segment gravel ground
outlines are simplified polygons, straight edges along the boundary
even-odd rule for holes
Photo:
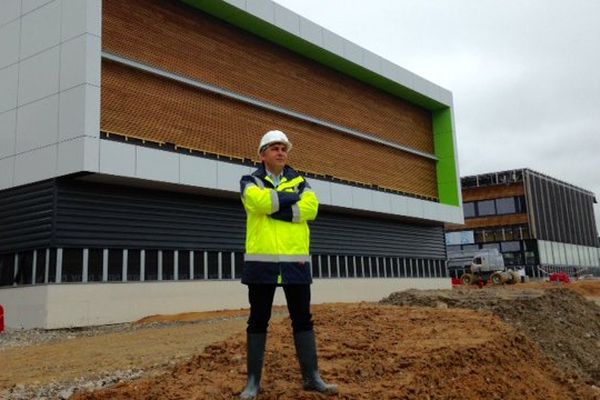
[[[106,374],[101,374],[93,379],[81,377],[69,382],[52,382],[48,384],[37,386],[18,384],[12,388],[4,391],[0,391],[0,399],[13,400],[24,400],[35,399],[39,400],[62,399],[69,399],[76,391],[97,389],[113,385],[122,381],[136,379],[143,375],[148,376],[153,372],[140,369],[130,369]],[[41,344],[70,340],[80,337],[90,337],[102,335],[109,333],[123,332],[169,325],[176,325],[179,323],[159,323],[143,324],[122,323],[102,326],[50,330],[38,329],[16,329],[6,328],[4,332],[0,333],[0,352],[5,349],[34,346]]]
[[[4,332],[0,333],[0,351],[10,348],[14,348],[30,346],[39,344],[72,339],[79,337],[88,337],[100,335],[113,332],[127,331],[144,327],[138,324],[125,323],[121,324],[117,324],[101,326],[80,328],[60,329],[51,330],[39,329],[16,329],[6,328]]]

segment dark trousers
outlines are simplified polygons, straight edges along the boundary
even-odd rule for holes
[[[248,320],[247,333],[266,333],[271,315],[272,305],[275,292],[277,285],[271,284],[248,284],[250,309],[250,316]],[[310,312],[310,301],[311,293],[309,284],[299,284],[295,285],[282,285],[286,298],[288,310],[292,321],[292,327],[294,332],[310,331],[313,327],[312,316]]]

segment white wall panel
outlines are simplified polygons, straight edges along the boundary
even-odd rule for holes
[[[20,57],[23,59],[54,46],[58,45],[60,41],[60,26],[61,6],[60,1],[55,0],[23,16],[22,21]]]
[[[323,32],[322,28],[318,25],[307,19],[299,15],[299,21],[300,37],[320,47],[324,46],[323,45]]]
[[[18,104],[23,105],[48,96],[57,93],[59,88],[59,68],[60,56],[59,47],[57,46],[39,53],[34,56],[20,62]]]
[[[246,10],[252,14],[272,24],[274,23],[274,3],[269,0],[251,0],[246,2]]]
[[[69,40],[61,44],[61,51],[60,90],[65,90],[86,83],[100,87],[101,44],[98,36],[85,34]]]
[[[16,108],[17,104],[18,84],[18,64],[13,64],[13,65],[0,69],[0,113]]]
[[[136,146],[108,140],[100,140],[100,144],[99,149],[100,153],[99,162],[99,168],[100,172],[108,174],[129,177],[135,176]]]
[[[217,188],[223,190],[239,193],[240,187],[240,180],[242,176],[251,173],[254,169],[246,166],[238,165],[231,163],[223,162],[219,162],[217,165]]]
[[[20,185],[42,180],[48,179],[55,176],[57,158],[57,145],[53,145],[18,154],[15,159],[15,174],[14,185]]]
[[[336,183],[331,183],[331,204],[337,206],[349,208],[353,208],[353,200],[352,191],[353,187],[348,185],[344,185]]]
[[[81,136],[86,136],[99,137],[99,116],[100,88],[96,86],[87,85],[83,84],[60,93],[59,118],[59,140],[69,139]]]
[[[1,27],[0,28],[0,69],[19,61],[19,42],[20,24],[20,20],[16,20]]]
[[[181,154],[180,157],[180,182],[183,184],[208,188],[217,188],[217,161],[209,159]]]
[[[371,208],[375,211],[383,213],[391,213],[392,208],[391,207],[391,200],[392,194],[384,192],[371,190],[372,194],[373,208]]]
[[[179,158],[177,153],[142,147],[136,147],[136,177],[141,177],[145,179],[149,179],[167,182],[179,183]]]
[[[19,108],[17,114],[17,124],[16,147],[18,153],[49,145],[58,141],[58,105],[59,96],[57,94],[41,100],[36,101]]]
[[[363,65],[368,69],[376,73],[381,75],[382,71],[382,58],[371,52],[363,49]]]
[[[25,14],[30,12],[54,0],[22,0],[22,11],[21,9],[22,14]]]
[[[308,178],[307,180],[312,189],[318,197],[320,204],[324,204],[328,205],[331,204],[331,186],[330,182],[328,182],[316,179]]]
[[[14,157],[8,157],[4,158],[0,158],[0,190],[3,189],[8,188],[13,186],[14,168]]]
[[[14,154],[15,149],[16,137],[16,109],[14,109],[0,114],[0,159]]]
[[[238,8],[244,10],[246,9],[246,0],[224,0],[225,2]]]
[[[101,0],[62,0],[62,16],[61,39],[66,41],[84,33],[88,33],[97,36],[101,36]]]
[[[297,36],[301,35],[300,34],[299,23],[299,16],[291,11],[277,4],[273,4],[274,10],[274,19],[275,25]]]
[[[15,20],[20,17],[21,4],[21,0],[2,0],[1,4],[1,8],[2,12],[0,12],[0,26],[4,25],[11,21]]]
[[[418,218],[424,218],[424,210],[423,201],[418,199],[407,197],[407,215],[411,217]]]

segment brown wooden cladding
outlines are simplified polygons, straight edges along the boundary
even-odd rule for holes
[[[278,128],[288,132],[294,148],[290,155],[290,164],[303,171],[391,189],[426,197],[437,199],[436,167],[435,161],[339,133],[334,130],[316,125],[197,89],[109,61],[102,61],[101,130],[133,137],[174,144],[211,153],[257,160],[257,145],[263,133],[269,129]]]
[[[498,185],[475,188],[466,188],[462,190],[463,202],[494,199],[506,197],[519,196],[524,196],[524,187],[522,182],[511,184],[512,185]]]
[[[467,229],[471,229],[491,227],[495,227],[517,225],[528,224],[528,217],[526,213],[521,214],[516,214],[496,216],[466,219],[464,225],[446,224],[446,230],[451,231],[459,231]]]
[[[298,112],[345,126],[396,143],[429,153],[434,153],[431,113],[328,68],[322,65],[232,26],[177,1],[145,0],[103,0],[102,46],[104,50],[208,83]]]

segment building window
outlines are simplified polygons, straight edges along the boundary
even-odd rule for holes
[[[506,214],[513,214],[516,212],[515,199],[514,197],[509,197],[505,198],[500,198],[495,200],[496,202],[496,206],[497,214],[501,215]]]
[[[140,281],[140,270],[141,250],[137,249],[128,250],[127,259],[127,281]]]
[[[158,250],[145,250],[145,272],[144,281],[154,281],[158,280]]]
[[[524,196],[519,196],[515,198],[516,211],[514,212],[519,213],[526,213],[527,211],[526,203],[525,198]]]
[[[509,241],[507,242],[502,242],[501,245],[501,250],[503,253],[506,252],[513,252],[520,251],[521,249],[520,242],[518,241]]]
[[[174,250],[162,250],[162,280],[174,280]]]
[[[222,270],[221,279],[230,279],[232,278],[231,271],[231,252],[222,252],[221,254],[222,266]]]
[[[479,250],[479,245],[475,244],[471,244],[473,245],[463,245],[463,251],[475,251]]]
[[[109,249],[108,264],[108,281],[121,281],[122,279],[123,257],[123,253],[122,249]]]
[[[484,201],[479,201],[477,204],[478,212],[478,216],[487,216],[496,214],[495,204],[495,200],[486,200]]]
[[[61,282],[82,282],[83,249],[63,249],[63,258],[62,271]]]
[[[5,254],[0,256],[0,286],[10,286],[13,284],[14,274],[14,254]]]
[[[210,251],[209,253],[208,251],[208,279],[219,279],[219,275],[218,266],[219,268],[218,252],[214,251]]]
[[[88,249],[88,282],[97,282],[102,281],[103,267],[103,249]]]
[[[194,251],[194,257],[193,261],[194,267],[194,274],[193,279],[205,279],[205,252],[203,251]]]
[[[33,265],[33,251],[28,251],[19,254],[17,272],[15,278],[15,282],[20,285],[30,284],[32,283]]]
[[[474,202],[465,202],[464,204],[463,202],[463,207],[464,217],[467,218],[471,218],[476,217],[475,204]]]
[[[45,273],[46,255],[46,251],[42,249],[37,251],[36,266],[36,270],[35,283],[44,283],[45,279]]]

